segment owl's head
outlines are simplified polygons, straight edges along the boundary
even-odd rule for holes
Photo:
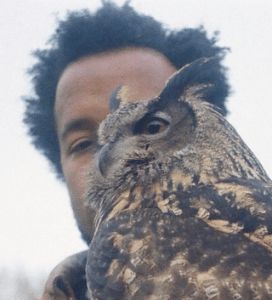
[[[217,58],[202,58],[184,67],[173,75],[166,84],[160,95],[151,100],[136,102],[127,102],[123,90],[119,89],[113,93],[110,105],[112,111],[100,125],[98,133],[100,149],[91,168],[90,182],[87,200],[100,213],[111,210],[122,197],[128,197],[137,188],[146,189],[165,178],[175,171],[185,174],[190,174],[206,182],[215,178],[241,175],[237,166],[237,161],[245,156],[252,158],[244,159],[243,169],[263,175],[263,170],[235,131],[218,110],[206,101],[214,91],[214,83],[209,81],[209,73],[218,66]]]
[[[203,103],[204,98],[208,98],[214,87],[213,85],[205,80],[207,76],[207,71],[216,66],[216,60],[203,58],[191,64],[186,66],[172,76],[159,96],[147,101],[131,102],[126,102],[126,87],[118,88],[113,94],[110,100],[111,113],[107,117],[101,124],[98,131],[99,143],[101,148],[97,156],[96,166],[102,177],[106,178],[110,178],[120,171],[123,173],[124,169],[128,167],[134,170],[148,165],[153,162],[161,162],[170,157],[175,153],[187,147],[193,143],[200,116],[205,108],[212,109],[207,103]]]

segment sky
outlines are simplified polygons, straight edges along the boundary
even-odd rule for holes
[[[41,272],[49,272],[56,264],[67,256],[85,248],[75,224],[67,192],[64,184],[57,180],[44,157],[33,148],[22,120],[24,108],[22,97],[31,93],[31,84],[26,72],[34,61],[31,55],[31,51],[45,46],[48,39],[55,27],[56,19],[65,16],[67,10],[74,10],[86,8],[93,11],[100,6],[100,1],[80,0],[5,0],[1,2],[0,17],[0,81],[1,90],[0,113],[0,156],[1,178],[0,241],[0,266],[15,270],[19,266],[23,268],[30,274]],[[272,98],[271,94],[272,80],[272,0],[132,0],[131,5],[137,10],[150,15],[163,22],[168,28],[175,29],[204,25],[210,36],[215,31],[220,30],[220,45],[231,49],[224,63],[228,67],[232,93],[229,98],[227,106],[230,113],[228,119],[234,126],[259,159],[270,176],[272,176]],[[114,1],[120,5],[125,1]]]

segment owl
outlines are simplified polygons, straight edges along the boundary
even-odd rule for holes
[[[91,167],[86,203],[95,210],[95,233],[89,248],[86,269],[88,290],[91,299],[146,299],[150,300],[185,299],[272,299],[272,182],[254,155],[235,130],[225,119],[218,109],[207,102],[215,87],[212,82],[207,81],[207,75],[217,64],[217,58],[202,58],[182,68],[170,78],[159,95],[151,100],[127,103],[124,88],[115,92],[110,102],[112,111],[102,123],[98,130],[99,150]]]

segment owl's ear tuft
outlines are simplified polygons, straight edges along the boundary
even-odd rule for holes
[[[118,109],[121,103],[126,103],[128,99],[128,87],[124,85],[121,85],[116,88],[111,95],[110,99],[109,100],[109,109],[111,113]]]
[[[199,88],[199,92],[203,91],[205,98],[209,95],[208,88],[213,89],[214,81],[212,76],[218,67],[220,60],[218,57],[210,57],[208,58],[201,58],[196,60],[191,63],[186,65],[172,75],[166,83],[165,87],[159,96],[159,100],[163,105],[164,101],[166,105],[171,100],[175,101],[179,99],[188,88],[199,85],[203,88]]]

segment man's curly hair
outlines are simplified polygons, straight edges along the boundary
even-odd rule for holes
[[[229,86],[227,82],[226,70],[221,63],[227,49],[216,45],[217,41],[217,33],[209,39],[203,27],[193,28],[187,28],[177,31],[172,31],[166,28],[162,24],[151,17],[138,13],[127,3],[120,7],[109,1],[104,1],[102,7],[94,13],[85,10],[69,12],[64,20],[59,20],[57,28],[49,40],[47,48],[34,51],[36,62],[29,71],[34,89],[34,96],[25,97],[26,107],[24,121],[27,126],[34,145],[48,158],[60,178],[63,177],[60,159],[60,151],[55,127],[54,108],[56,89],[61,74],[68,65],[83,57],[106,51],[129,47],[136,47],[151,48],[165,55],[177,69],[190,62],[201,57],[218,56],[218,69],[210,74],[210,78],[215,85],[215,90],[210,100],[226,113],[225,100],[229,92]]]

